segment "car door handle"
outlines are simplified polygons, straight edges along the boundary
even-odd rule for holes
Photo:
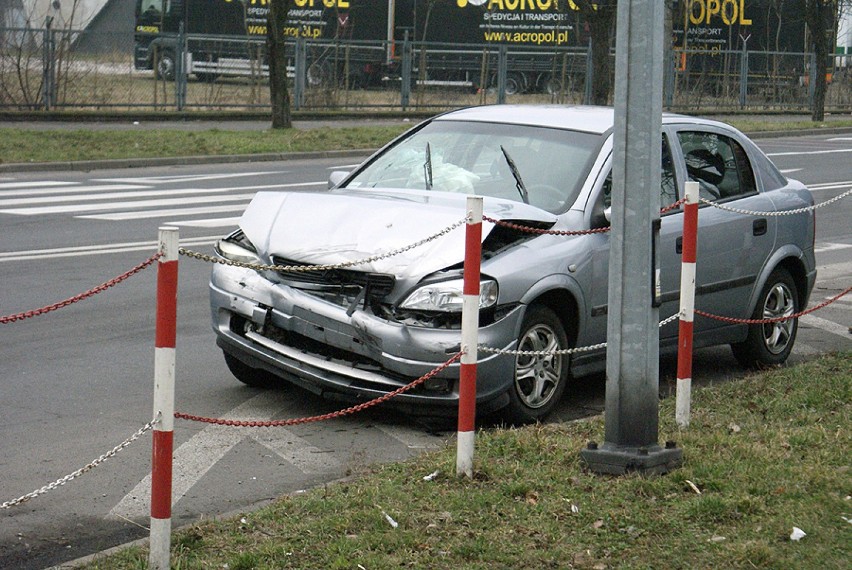
[[[764,218],[754,220],[753,225],[753,235],[758,236],[766,234],[768,229],[768,221]]]
[[[678,254],[682,254],[683,248],[683,237],[681,236],[676,239],[676,253]]]

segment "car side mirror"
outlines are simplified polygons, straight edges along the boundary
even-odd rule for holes
[[[332,171],[329,177],[328,184],[328,188],[331,189],[336,187],[345,180],[349,173],[348,171]]]
[[[610,226],[611,222],[611,218],[612,208],[608,206],[607,208],[593,212],[591,220],[591,229],[597,229],[602,228]]]

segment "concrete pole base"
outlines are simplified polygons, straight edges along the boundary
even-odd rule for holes
[[[643,475],[661,475],[678,468],[682,465],[682,449],[678,448],[674,442],[667,442],[665,448],[655,445],[636,447],[620,446],[610,443],[605,443],[600,446],[594,442],[590,442],[585,450],[581,450],[581,457],[592,471],[599,474],[623,475],[631,472],[635,472]]]

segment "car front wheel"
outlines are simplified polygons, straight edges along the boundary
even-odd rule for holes
[[[797,332],[798,319],[790,319],[782,321],[749,325],[748,336],[744,342],[731,345],[734,355],[744,367],[754,368],[779,365],[786,361],[793,347]],[[780,267],[773,271],[762,290],[758,303],[752,316],[756,320],[768,320],[780,317],[788,317],[800,311],[796,284],[788,271]]]
[[[554,409],[565,389],[569,373],[569,355],[554,353],[568,348],[568,339],[563,325],[555,313],[547,307],[534,305],[528,309],[523,321],[517,347],[519,353],[515,359],[514,381],[509,391],[510,404],[503,410],[503,416],[508,422],[521,424],[539,421]]]

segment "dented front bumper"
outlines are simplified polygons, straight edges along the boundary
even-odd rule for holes
[[[412,382],[442,365],[460,350],[461,331],[411,326],[386,320],[360,309],[351,311],[288,286],[274,283],[252,270],[228,266],[215,266],[210,282],[211,308],[214,328],[220,348],[250,366],[266,370],[318,394],[361,401],[376,398]],[[422,413],[453,413],[457,407],[459,366],[455,363],[439,373],[433,379],[391,400],[398,406]],[[477,368],[477,406],[482,411],[496,410],[507,403],[507,391],[513,380],[514,356],[481,353]],[[497,321],[479,329],[479,344],[496,348],[511,348],[515,346],[524,307],[519,305]]]

